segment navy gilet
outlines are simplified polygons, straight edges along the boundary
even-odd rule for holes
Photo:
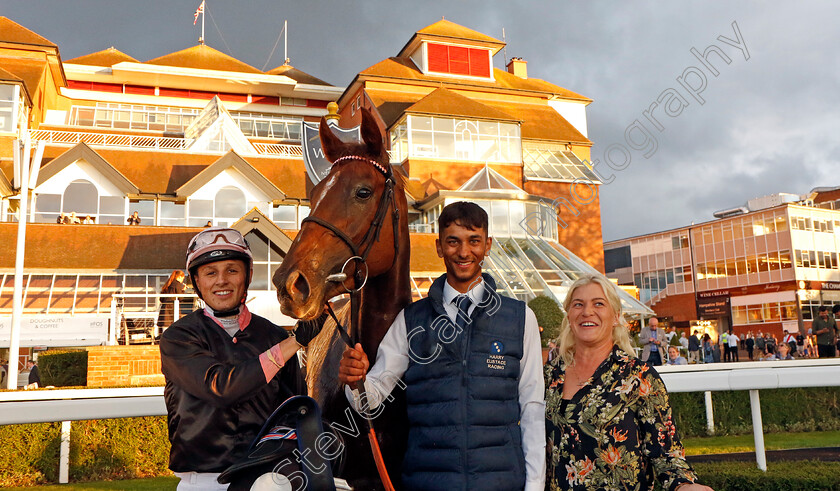
[[[410,425],[407,451],[403,465],[403,484],[407,490],[519,490],[525,485],[525,465],[521,439],[518,383],[523,350],[525,303],[495,293],[495,281],[489,275],[483,274],[485,297],[475,308],[465,329],[461,332],[447,316],[442,303],[443,287],[447,275],[440,276],[431,286],[428,297],[409,305],[404,311],[409,348],[409,365],[404,376]]]

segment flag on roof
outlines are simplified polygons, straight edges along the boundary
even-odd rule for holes
[[[204,13],[205,1],[203,0],[195,12],[194,17],[194,25],[196,25],[199,15]]]

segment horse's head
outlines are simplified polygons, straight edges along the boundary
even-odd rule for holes
[[[405,200],[400,179],[392,173],[382,135],[374,118],[367,110],[362,109],[361,143],[345,143],[332,133],[324,118],[320,125],[320,137],[326,158],[333,163],[330,173],[312,191],[310,216],[306,219],[285,258],[273,278],[283,313],[296,318],[309,319],[320,314],[327,299],[345,292],[345,288],[361,287],[355,274],[359,270],[372,277],[377,276],[390,269],[395,260],[395,209],[402,207],[398,214],[405,216]],[[344,272],[348,278],[343,282],[327,276]],[[354,256],[362,256],[364,260],[347,260]]]

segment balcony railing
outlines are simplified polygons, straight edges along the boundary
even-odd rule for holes
[[[127,135],[50,130],[30,130],[30,137],[36,141],[45,141],[49,143],[73,145],[83,142],[89,145],[96,146],[153,149],[178,150],[186,150],[192,141],[182,138],[147,136]]]
[[[51,144],[71,146],[83,142],[91,146],[112,147],[139,149],[187,151],[194,140],[184,138],[114,134],[51,130],[30,130],[30,135],[33,141],[44,141]],[[301,145],[272,143],[252,143],[259,155],[267,155],[291,158],[302,158],[302,150]]]

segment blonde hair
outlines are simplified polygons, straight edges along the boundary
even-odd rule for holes
[[[602,276],[590,275],[585,275],[574,282],[571,286],[563,303],[566,314],[561,324],[560,333],[558,337],[558,353],[568,367],[573,364],[576,347],[576,341],[570,323],[568,314],[574,293],[577,288],[593,283],[598,284],[602,289],[608,302],[618,317],[618,321],[613,328],[612,333],[613,343],[632,357],[636,357],[629,331],[629,326],[622,314],[621,302],[615,286],[608,280]]]

